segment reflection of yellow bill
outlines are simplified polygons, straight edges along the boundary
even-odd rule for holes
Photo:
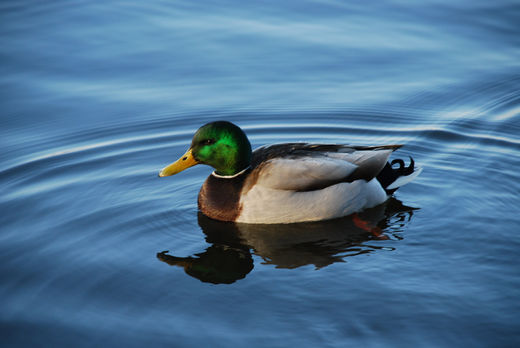
[[[199,163],[199,162],[195,160],[192,154],[192,150],[190,148],[183,156],[173,163],[163,168],[159,174],[159,177],[162,177],[174,175],[182,171]]]

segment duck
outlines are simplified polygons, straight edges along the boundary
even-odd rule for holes
[[[412,181],[423,170],[416,166],[412,157],[407,167],[401,158],[388,162],[389,156],[403,145],[356,146],[340,144],[328,144],[299,142],[265,145],[253,150],[246,134],[240,127],[228,121],[214,121],[201,126],[194,134],[189,149],[176,161],[159,171],[159,177],[172,176],[198,164],[210,165],[214,170],[203,183],[198,196],[198,208],[201,213],[214,220],[252,224],[281,224],[328,220],[354,214],[383,203],[400,187]]]

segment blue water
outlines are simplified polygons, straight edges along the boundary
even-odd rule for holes
[[[165,1],[3,1],[0,5],[0,282],[0,334],[2,346],[83,347],[201,346],[316,347],[375,346],[518,346],[520,342],[520,210],[520,7],[517,1],[307,1],[261,2]],[[373,228],[369,233],[352,217],[325,222],[283,226],[241,226],[215,222],[197,214],[196,193],[211,169],[200,165],[171,178],[158,179],[157,171],[184,153],[196,128],[217,118],[235,122],[246,131],[254,147],[273,142],[309,141],[368,145],[405,143],[394,157],[412,156],[425,169],[418,179],[398,191],[388,203],[359,215]]]

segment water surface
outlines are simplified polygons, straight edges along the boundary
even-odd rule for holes
[[[3,2],[0,6],[0,123],[0,186],[0,334],[5,346],[297,346],[517,346],[520,342],[519,270],[520,144],[520,11],[516,1],[422,1],[382,1],[368,5],[352,1],[301,1],[241,3],[235,1],[157,2]],[[212,221],[197,213],[196,197],[201,184],[212,169],[200,165],[171,178],[158,179],[157,171],[184,153],[195,130],[203,124],[220,118],[235,122],[246,131],[254,148],[272,142],[313,141],[362,145],[405,144],[394,156],[405,158],[410,154],[425,170],[414,182],[400,189],[388,203],[353,217],[307,224],[268,226],[237,225]]]

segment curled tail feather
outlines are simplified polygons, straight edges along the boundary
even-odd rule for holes
[[[410,163],[407,167],[402,159],[395,159],[391,162],[387,162],[385,166],[381,172],[377,175],[377,179],[388,194],[392,194],[400,187],[406,184],[411,181],[417,176],[419,175],[422,170],[422,168],[414,166],[416,165],[412,157],[408,157],[410,158]],[[392,168],[396,163],[400,166],[397,168]]]

